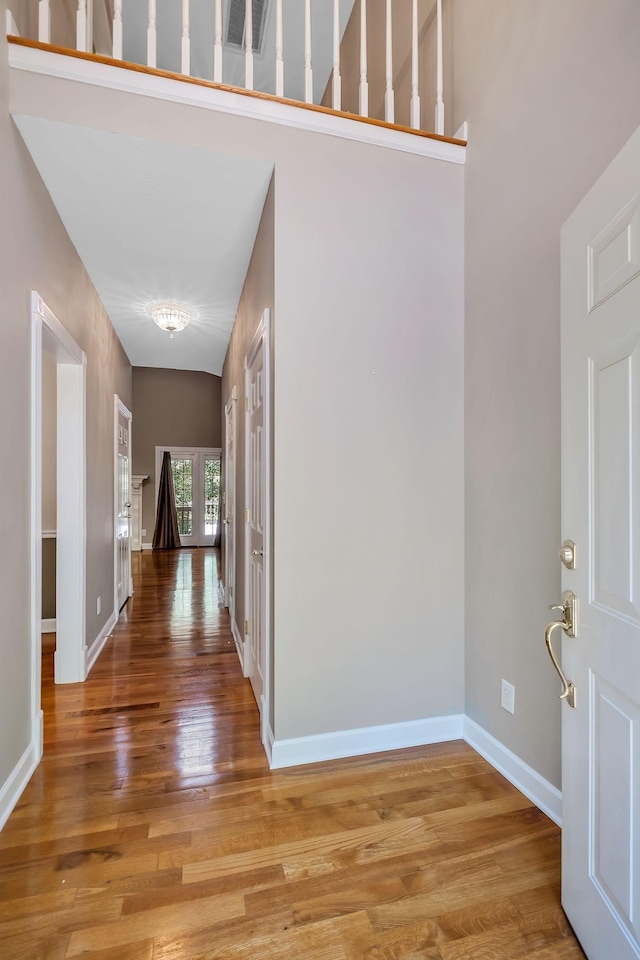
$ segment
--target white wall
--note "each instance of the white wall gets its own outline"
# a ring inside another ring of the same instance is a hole
[[[276,359],[275,504],[276,740],[463,711],[463,614],[462,281],[462,168],[327,139],[287,164],[276,163]]]
[[[470,140],[466,170],[466,319],[465,352],[466,483],[467,713],[550,781],[560,786],[560,724],[559,683],[544,648],[544,627],[551,615],[546,607],[560,598],[559,547],[562,539],[560,521],[560,227],[572,210],[640,122],[640,5],[634,0],[517,0],[445,0],[453,32],[455,54],[451,128],[468,119]],[[499,707],[501,676],[516,685],[515,717]]]

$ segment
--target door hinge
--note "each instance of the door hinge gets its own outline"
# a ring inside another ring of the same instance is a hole
[[[249,636],[249,620],[245,619],[244,625],[244,629],[245,635]]]
[[[247,395],[245,398],[245,410],[248,411],[249,411],[249,398]]]
[[[250,508],[246,508],[245,515],[246,524],[251,522]]]

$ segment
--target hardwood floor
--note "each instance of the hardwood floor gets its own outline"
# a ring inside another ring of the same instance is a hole
[[[559,905],[559,830],[462,741],[270,773],[259,741],[258,716],[249,683],[242,676],[217,587],[217,554],[211,550],[134,554],[134,595],[85,685],[53,686],[50,643],[44,649],[45,757],[0,837],[0,956],[5,960],[56,960],[79,956],[96,960],[463,960],[583,958]]]

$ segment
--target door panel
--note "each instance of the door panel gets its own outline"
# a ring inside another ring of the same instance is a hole
[[[247,668],[257,702],[261,710],[264,691],[265,634],[264,525],[265,499],[264,420],[264,345],[262,340],[249,362],[247,370],[247,395],[248,399],[247,422],[248,455],[247,464],[248,487],[247,496],[249,511],[247,519],[248,533],[247,542],[249,550],[249,639],[251,655]]]
[[[637,212],[640,187],[640,131],[596,184],[564,227],[562,245],[562,536],[577,543],[576,568],[563,570],[563,589],[574,591],[580,603],[580,625],[575,638],[562,638],[563,668],[578,689],[575,710],[565,703],[562,709],[563,801],[563,906],[590,960],[630,960],[640,957],[640,624],[640,366],[640,219]]]
[[[192,546],[197,545],[197,538],[194,531],[193,503],[194,497],[194,456],[184,455],[176,456],[172,455],[171,462],[173,478],[174,493],[180,538],[182,546]]]
[[[224,578],[225,590],[225,604],[229,609],[232,622],[235,622],[235,535],[236,513],[235,507],[236,491],[236,468],[235,464],[236,454],[236,409],[237,405],[235,391],[225,409],[225,480],[224,523],[225,538],[224,542],[225,570]]]

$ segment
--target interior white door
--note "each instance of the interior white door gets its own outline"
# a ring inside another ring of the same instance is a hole
[[[235,509],[235,499],[236,467],[235,463],[236,425],[236,397],[232,396],[225,408],[225,479],[224,524],[225,538],[224,542],[225,558],[224,570],[225,604],[229,610],[232,621],[235,622],[235,524],[236,520]]]
[[[562,667],[576,688],[576,706],[563,705],[563,906],[590,960],[629,960],[640,957],[640,130],[599,180],[565,225],[562,241],[562,536],[576,542],[576,568],[563,571],[563,588],[578,596],[580,619],[576,638],[562,638]]]
[[[247,600],[248,622],[244,627],[248,637],[250,656],[245,658],[245,672],[249,676],[257,703],[262,714],[264,706],[266,647],[266,587],[264,562],[265,542],[266,487],[265,436],[265,335],[259,335],[254,341],[246,360],[246,457],[245,461],[246,477],[246,529],[245,547],[247,554]]]
[[[116,467],[116,578],[117,608],[121,609],[131,594],[131,473],[130,440],[131,416],[119,401],[116,401],[116,448],[117,452]]]

